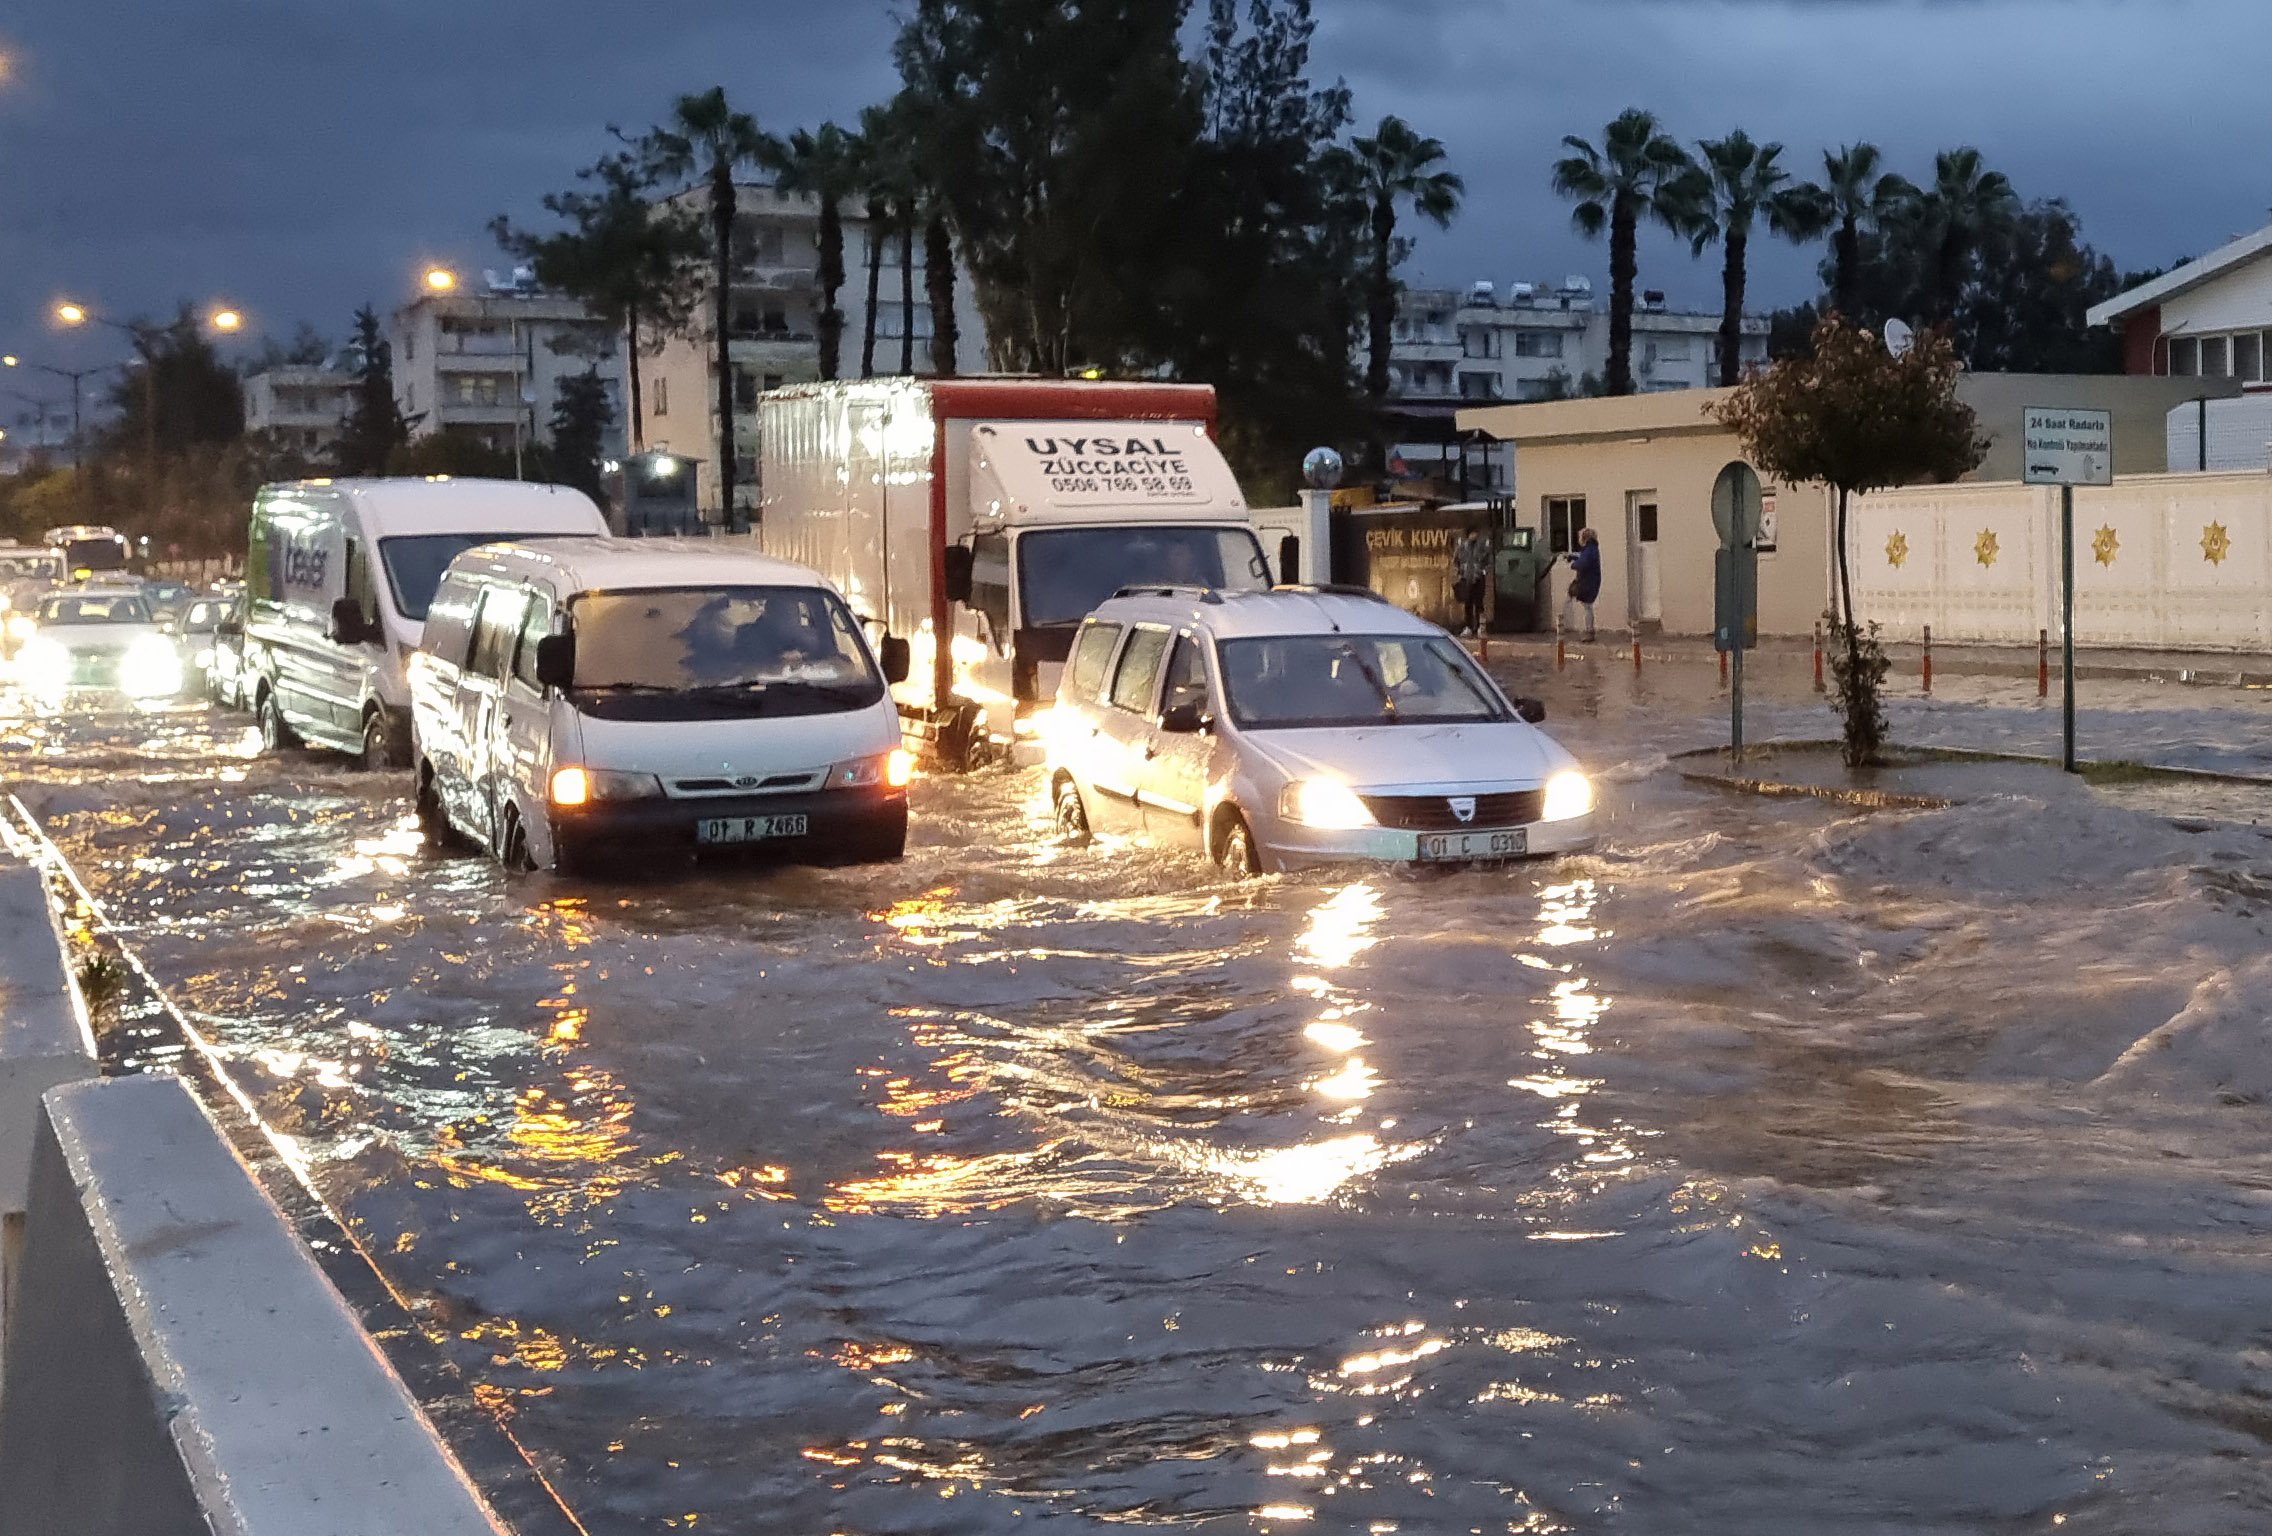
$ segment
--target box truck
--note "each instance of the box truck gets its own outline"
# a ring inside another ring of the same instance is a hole
[[[1266,590],[1273,578],[1238,485],[1215,440],[1215,392],[1207,385],[996,378],[892,379],[792,385],[760,400],[762,513],[757,538],[767,552],[814,567],[843,590],[857,614],[912,644],[911,676],[895,692],[910,744],[944,766],[974,766],[1036,733],[1082,618],[1123,587],[1150,585]]]

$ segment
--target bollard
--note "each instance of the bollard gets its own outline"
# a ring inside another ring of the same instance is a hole
[[[1642,666],[1642,652],[1640,639],[1637,634],[1632,641],[1632,659],[1634,670],[1638,673]]]
[[[2050,677],[2048,642],[2048,629],[2039,629],[2039,660],[2038,675],[2039,697],[2047,697]]]
[[[1723,687],[1728,683],[1728,653],[1722,650],[1718,655],[1719,680]]]
[[[1923,628],[1922,691],[1929,696],[1932,691],[1932,664],[1931,633],[1929,625]]]
[[[1555,667],[1559,671],[1566,667],[1566,640],[1564,632],[1558,624],[1556,631]]]
[[[1486,628],[1478,632],[1478,656],[1480,661],[1487,664],[1489,659],[1489,633]]]
[[[1825,664],[1822,626],[1818,621],[1814,627],[1814,637],[1812,663],[1813,671],[1813,690],[1819,693],[1826,691],[1825,678]]]

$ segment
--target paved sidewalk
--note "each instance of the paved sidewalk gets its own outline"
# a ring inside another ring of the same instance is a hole
[[[2078,679],[2132,679],[2212,686],[2272,689],[2272,655],[2253,653],[2172,652],[2089,649],[2075,654]],[[2040,660],[2036,647],[1935,644],[1932,653],[1934,672],[1941,676],[2036,677]],[[1640,637],[1643,666],[1673,663],[1718,666],[1718,657],[1707,637],[1653,635]],[[1631,663],[1633,636],[1604,630],[1591,643],[1569,637],[1565,642],[1568,662]],[[1489,635],[1489,653],[1495,658],[1553,661],[1557,641],[1552,633]],[[1750,656],[1811,665],[1813,644],[1809,638],[1764,638]],[[1914,676],[1921,670],[1922,648],[1912,643],[1885,646],[1896,677]],[[2048,655],[2054,688],[2060,675],[2061,653],[2055,644]],[[1479,643],[1470,637],[1466,643],[1474,650]]]

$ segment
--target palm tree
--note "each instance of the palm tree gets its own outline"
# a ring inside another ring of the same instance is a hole
[[[797,129],[789,138],[775,167],[779,191],[813,196],[818,200],[818,281],[823,302],[816,321],[821,379],[838,379],[845,317],[838,298],[846,275],[841,201],[859,189],[861,141],[831,121],[814,130]]]
[[[944,201],[935,193],[928,199],[925,235],[926,267],[926,298],[932,319],[931,370],[939,376],[952,376],[958,371],[959,325],[955,310],[956,268],[953,238]]]
[[[781,146],[760,131],[753,116],[732,109],[721,86],[705,92],[678,97],[668,121],[650,130],[641,142],[652,166],[661,178],[706,184],[714,260],[713,286],[721,516],[731,525],[736,521],[734,496],[737,440],[734,428],[736,393],[730,346],[733,243],[738,205],[735,175],[742,168],[780,162]]]
[[[1779,163],[1781,144],[1757,145],[1739,128],[1720,140],[1699,142],[1703,169],[1711,182],[1706,221],[1691,238],[1698,253],[1715,237],[1723,244],[1723,309],[1719,337],[1719,384],[1729,388],[1740,382],[1741,321],[1746,299],[1748,242],[1755,224],[1763,217],[1770,232],[1796,243],[1817,238],[1826,224],[1819,202],[1807,189],[1790,185],[1790,175]]]
[[[1834,271],[1833,298],[1835,311],[1852,323],[1860,324],[1863,231],[1879,227],[1916,197],[1916,189],[1904,177],[1884,170],[1882,153],[1876,145],[1861,141],[1824,154],[1825,183],[1808,189],[1831,230]]]
[[[1355,138],[1351,147],[1362,196],[1370,214],[1370,276],[1368,286],[1369,351],[1366,384],[1368,394],[1376,401],[1386,396],[1396,293],[1393,275],[1398,205],[1408,203],[1416,214],[1446,228],[1457,211],[1465,187],[1461,176],[1441,168],[1448,156],[1440,140],[1420,135],[1394,115],[1382,119],[1372,136]]]
[[[867,247],[866,306],[861,368],[863,378],[874,376],[883,258],[887,240],[899,236],[902,269],[901,282],[903,371],[912,371],[912,271],[911,266],[912,204],[917,192],[911,137],[906,128],[906,117],[896,102],[862,109],[860,135],[860,181],[863,189]]]
[[[1554,191],[1574,202],[1573,225],[1590,239],[1609,234],[1611,297],[1607,394],[1632,394],[1631,340],[1639,223],[1646,217],[1692,240],[1705,217],[1710,184],[1679,142],[1663,131],[1652,114],[1633,107],[1607,125],[1600,149],[1573,135],[1562,141],[1571,153],[1556,162],[1553,173]]]
[[[1918,211],[1925,228],[1936,233],[1931,289],[1933,321],[1945,325],[1952,322],[1964,282],[1967,263],[1986,235],[2009,221],[2018,203],[2012,184],[2003,173],[1986,169],[1981,151],[1968,146],[1941,152],[1936,158],[1934,184],[1920,196]]]

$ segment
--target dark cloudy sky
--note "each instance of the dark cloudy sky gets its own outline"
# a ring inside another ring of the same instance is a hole
[[[121,316],[224,297],[276,335],[307,319],[336,336],[359,301],[399,302],[426,260],[496,265],[483,225],[497,211],[534,216],[537,198],[605,148],[604,124],[650,122],[675,92],[719,83],[775,130],[851,114],[889,91],[890,0],[27,0],[0,13],[0,349],[75,364],[116,356],[118,337],[54,335],[42,316],[64,294]],[[1320,0],[1319,75],[1347,77],[1365,122],[1394,111],[1445,140],[1469,187],[1468,208],[1448,234],[1428,234],[1408,276],[1451,283],[1603,273],[1603,252],[1574,238],[1546,179],[1561,134],[1590,133],[1626,104],[1647,104],[1689,138],[1737,125],[1786,143],[1809,172],[1823,143],[1868,136],[1913,171],[1943,144],[1975,142],[2030,195],[2066,195],[2082,213],[2089,237],[2127,267],[2164,263],[2263,224],[2272,198],[2272,0]],[[1712,267],[1661,241],[1645,251],[1643,281],[1701,305],[1715,294]],[[1771,304],[1805,296],[1814,256],[1779,248],[1762,255],[1754,293]]]

